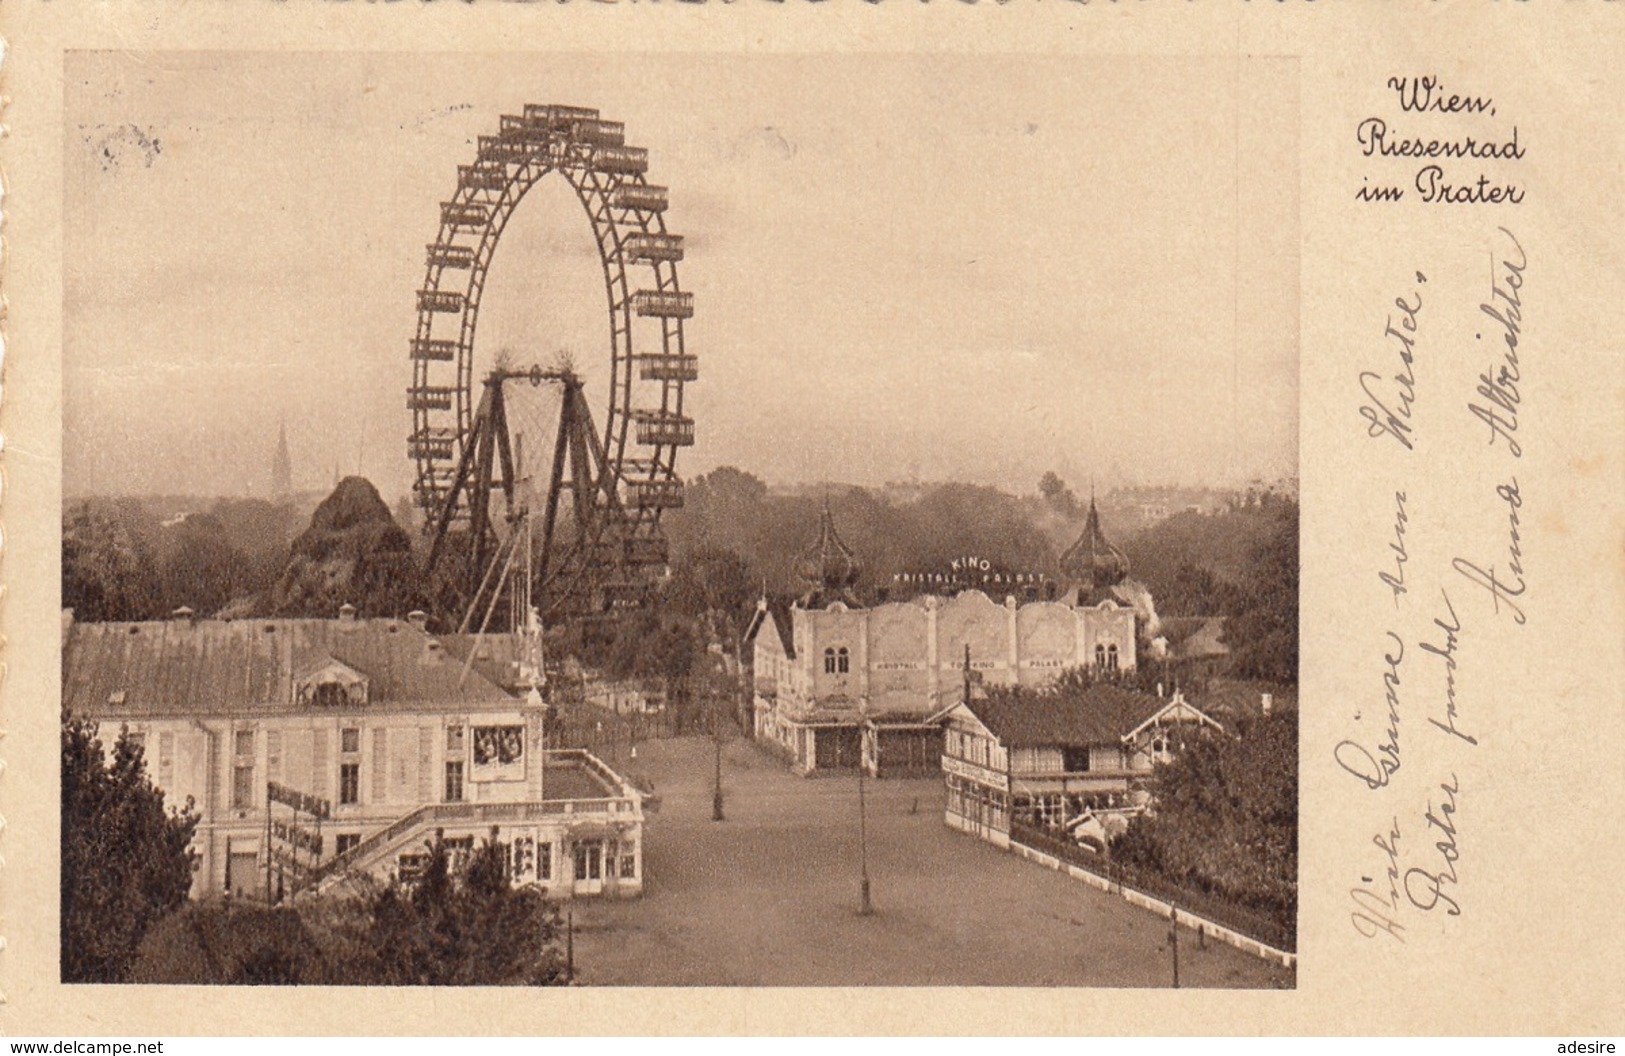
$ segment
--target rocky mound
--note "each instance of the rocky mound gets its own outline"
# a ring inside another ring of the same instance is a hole
[[[409,535],[397,524],[375,487],[362,477],[347,477],[315,510],[309,527],[294,540],[288,565],[270,593],[268,608],[279,616],[333,617],[344,603],[354,605],[362,617],[401,616],[425,603],[421,575]]]

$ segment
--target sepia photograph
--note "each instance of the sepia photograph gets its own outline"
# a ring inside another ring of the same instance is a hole
[[[1296,988],[1299,902],[1299,68],[1295,58],[905,54],[489,53],[74,50],[63,62],[60,975],[62,983],[379,986]]]

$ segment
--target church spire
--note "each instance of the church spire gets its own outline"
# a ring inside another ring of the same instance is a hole
[[[284,501],[292,495],[292,479],[291,458],[288,446],[285,419],[280,423],[278,445],[273,459],[272,474],[272,498],[277,501]]]

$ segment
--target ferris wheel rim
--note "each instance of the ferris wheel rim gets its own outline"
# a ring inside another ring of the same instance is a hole
[[[686,347],[683,322],[691,313],[691,299],[680,283],[681,237],[666,229],[664,189],[648,183],[642,166],[622,172],[602,163],[606,147],[585,141],[581,129],[614,125],[583,109],[526,106],[524,118],[503,116],[501,137],[481,137],[474,165],[460,166],[457,191],[441,205],[441,223],[428,250],[411,353],[413,363],[411,452],[416,465],[414,493],[433,519],[443,503],[456,501],[445,488],[446,468],[463,456],[473,423],[475,395],[474,358],[484,288],[506,226],[531,189],[554,172],[571,186],[586,216],[599,253],[607,306],[610,380],[599,437],[617,493],[623,484],[681,484],[676,472],[678,448],[692,442],[692,421],[684,415],[685,384],[696,376]],[[651,407],[639,407],[633,378],[641,357],[672,368],[642,373],[641,380],[656,380],[660,399]],[[664,505],[638,503],[631,508],[631,532],[656,533]],[[643,337],[651,351],[641,351],[633,320],[654,315],[659,334]],[[617,135],[608,159],[646,159],[646,150],[625,147]],[[679,304],[685,311],[645,313],[637,302],[652,295],[657,309]],[[641,237],[643,247],[654,246],[642,258],[629,259],[628,242]],[[451,363],[451,385],[436,385],[438,364]],[[543,135],[519,124],[532,121],[533,113],[546,115]],[[674,425],[672,432],[641,429],[650,414],[654,422]],[[572,111],[569,121],[559,124],[556,111]],[[510,123],[521,129],[518,140],[508,138]],[[640,458],[627,455],[634,441]]]

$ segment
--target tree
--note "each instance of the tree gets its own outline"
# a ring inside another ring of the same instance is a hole
[[[909,560],[913,568],[938,568],[968,554],[987,559],[993,564],[1014,571],[1042,570],[1054,566],[1055,549],[1015,498],[993,487],[954,483],[939,486],[909,506],[901,508],[900,538],[911,541]]]
[[[62,605],[73,610],[77,620],[88,621],[142,620],[159,615],[162,610],[161,588],[156,565],[150,548],[128,519],[118,512],[81,505],[65,513],[62,538]]]
[[[703,620],[719,640],[731,646],[733,638],[742,631],[745,616],[749,611],[758,586],[753,583],[749,565],[733,550],[711,546],[701,546],[681,554],[672,562],[672,576],[664,591],[674,611]]]
[[[1269,518],[1268,531],[1253,549],[1247,585],[1226,628],[1225,639],[1232,649],[1237,675],[1296,685],[1298,666],[1299,507],[1288,499],[1277,500],[1262,508],[1261,515]]]
[[[199,820],[189,799],[184,809],[165,809],[162,793],[147,778],[141,744],[123,730],[115,744],[111,763],[106,758],[96,724],[64,714],[62,720],[61,835],[61,971],[63,982],[119,982],[125,977],[142,939],[153,922],[185,902],[191,885],[194,856],[189,847]]]
[[[762,502],[768,495],[767,485],[754,475],[732,466],[721,466],[707,474],[702,475],[693,482],[693,486],[716,501],[746,506]]]
[[[167,612],[185,605],[201,615],[214,614],[240,593],[247,565],[245,558],[229,541],[224,525],[216,518],[207,514],[192,514],[163,529],[159,536],[159,574],[163,595],[163,608]]]
[[[1075,517],[1078,511],[1078,502],[1075,495],[1058,474],[1048,470],[1039,481],[1039,492],[1046,502],[1054,511],[1067,517]]]
[[[1112,846],[1113,857],[1153,869],[1178,882],[1190,884],[1291,921],[1295,914],[1297,893],[1297,715],[1291,710],[1268,715],[1239,718],[1227,734],[1210,733],[1189,742],[1173,761],[1156,769],[1151,785],[1154,812],[1136,818]]]
[[[679,613],[646,610],[623,615],[617,627],[616,636],[603,656],[604,670],[614,679],[659,680],[664,689],[671,716],[679,729],[691,724],[697,717],[692,706],[691,679],[698,661],[706,655],[705,644],[696,619]]]

